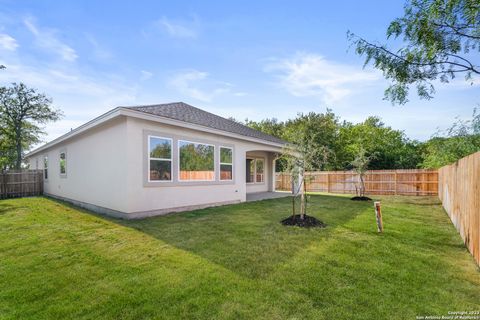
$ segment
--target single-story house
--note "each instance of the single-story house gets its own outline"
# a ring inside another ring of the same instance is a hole
[[[116,108],[48,143],[27,154],[30,168],[44,170],[44,194],[67,201],[97,212],[123,218],[138,218],[218,205],[245,202],[248,194],[275,190],[275,161],[285,145],[285,141],[181,102],[164,104]]]

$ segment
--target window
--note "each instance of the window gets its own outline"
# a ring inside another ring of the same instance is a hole
[[[148,153],[149,151],[148,168],[149,166],[148,173],[149,174],[148,179],[150,181],[172,181],[172,140],[168,138],[165,138],[153,136],[148,136]]]
[[[246,182],[249,183],[263,183],[264,181],[264,159],[260,158],[249,158],[251,159],[246,159]]]
[[[220,180],[233,180],[233,150],[232,148],[224,147],[220,147]]]
[[[262,159],[256,159],[256,181],[257,183],[261,183],[264,182],[264,160]]]
[[[179,181],[211,181],[215,180],[215,173],[214,146],[206,144],[192,142],[179,140],[178,142],[179,150]]]
[[[246,159],[246,182],[248,183],[252,183],[254,182],[255,172],[255,159]]]
[[[44,156],[44,179],[47,180],[48,180],[48,156]]]
[[[66,173],[66,154],[65,152],[61,152],[60,155],[60,159],[59,163],[60,167],[60,174],[65,175]]]

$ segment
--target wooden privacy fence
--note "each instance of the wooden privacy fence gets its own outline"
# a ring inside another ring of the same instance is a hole
[[[1,199],[30,196],[35,196],[43,194],[43,170],[10,170],[5,172],[0,172],[0,199]]]
[[[377,195],[412,195],[421,196],[438,194],[438,174],[437,170],[416,169],[406,169],[402,170],[371,170],[366,172],[365,179],[366,194]],[[320,172],[310,172],[306,173],[306,189],[310,192],[321,192],[349,194],[354,194],[356,190],[355,187],[358,181],[358,174],[352,171],[322,171]],[[289,174],[285,173],[276,173],[276,190],[291,190],[291,178]]]
[[[460,234],[464,242],[468,249],[474,257],[478,265],[480,265],[480,151],[461,159],[453,164],[445,166],[439,169],[439,197],[444,207],[452,222]]]

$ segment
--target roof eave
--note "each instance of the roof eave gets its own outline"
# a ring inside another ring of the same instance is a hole
[[[28,153],[25,157],[28,158],[35,154],[43,151],[57,144],[73,137],[77,135],[93,128],[99,125],[120,115],[120,109],[121,108],[117,107],[103,114],[98,117],[93,119],[86,123],[57,138]]]
[[[204,132],[218,134],[224,136],[246,141],[254,142],[262,144],[281,148],[285,146],[287,142],[283,143],[278,143],[271,141],[247,136],[222,130],[216,129],[201,125],[195,124],[188,122],[169,118],[140,111],[133,110],[128,108],[121,107],[121,113],[124,115],[147,120],[158,122],[175,126],[177,126],[195,130]]]
[[[274,147],[283,148],[286,143],[279,143],[247,136],[226,131],[212,128],[187,122],[164,117],[130,109],[125,107],[117,107],[69,132],[51,141],[28,153],[25,157],[28,158],[45,150],[55,145],[102,124],[107,121],[119,116],[130,116],[136,118],[148,120],[181,127],[187,128],[204,132],[218,134],[224,136],[257,143]]]

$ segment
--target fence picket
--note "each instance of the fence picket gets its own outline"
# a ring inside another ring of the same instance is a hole
[[[438,174],[437,170],[418,169],[403,169],[401,170],[371,170],[366,172],[365,179],[366,194],[393,195],[438,195]],[[307,191],[314,192],[343,193],[349,194],[355,192],[355,186],[357,179],[357,174],[352,171],[323,171],[319,172],[307,172],[306,177]],[[291,189],[291,179],[289,174],[285,173],[276,173],[276,190],[283,190],[287,191]]]
[[[0,199],[14,198],[18,197],[33,196],[43,195],[43,170],[10,170],[5,172],[0,173]]]

